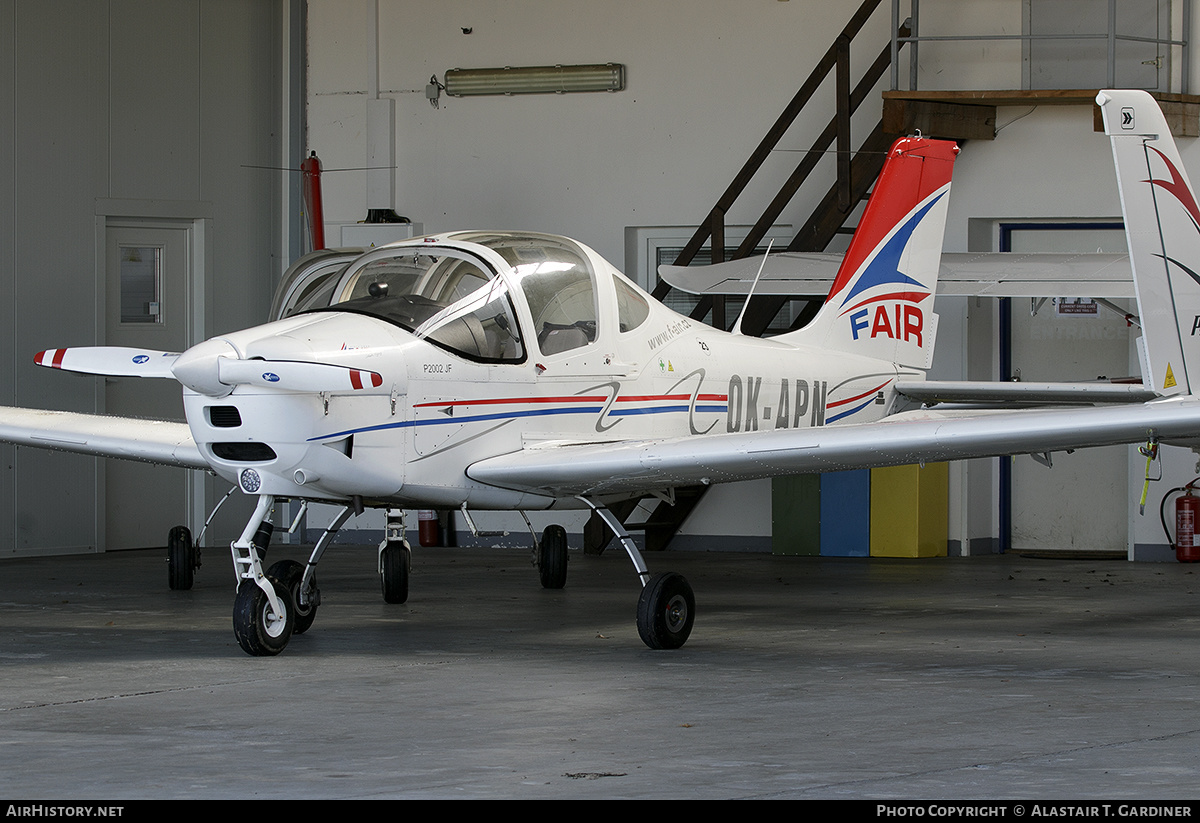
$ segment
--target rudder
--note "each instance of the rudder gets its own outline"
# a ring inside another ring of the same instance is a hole
[[[952,170],[958,147],[954,142],[916,137],[897,140],[890,149],[882,171],[823,307],[808,326],[783,338],[927,370],[931,362],[936,334],[936,316],[932,309],[940,263]]]
[[[1191,375],[1200,373],[1200,209],[1172,135],[1160,107],[1148,92],[1136,90],[1103,90],[1095,99],[1103,114],[1105,133],[1110,136],[1142,330],[1139,346],[1144,381],[1159,395],[1191,394]]]

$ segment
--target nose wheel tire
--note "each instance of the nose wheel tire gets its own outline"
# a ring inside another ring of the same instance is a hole
[[[669,572],[657,575],[642,589],[637,612],[637,623],[639,634],[645,644],[652,649],[673,649],[681,647],[689,637],[695,617],[695,603],[693,591],[684,577],[678,573]]]
[[[279,654],[286,646],[294,630],[295,616],[291,594],[285,586],[274,580],[270,580],[280,604],[282,614],[275,614],[265,593],[253,580],[245,579],[239,586],[234,606],[233,619],[235,637],[243,650],[253,656],[270,656]]]
[[[568,560],[568,547],[565,529],[559,525],[550,525],[544,531],[538,547],[538,568],[541,585],[547,589],[560,589],[565,586]]]
[[[311,587],[301,605],[300,588],[303,581],[305,566],[294,560],[279,560],[268,569],[267,576],[282,586],[289,592],[294,613],[293,634],[302,634],[312,626],[320,600],[320,593],[314,574],[311,579]]]
[[[390,604],[403,604],[408,599],[409,575],[411,568],[411,550],[407,544],[399,541],[389,541],[380,553],[380,574],[383,599]]]
[[[190,529],[181,525],[170,529],[167,546],[168,580],[170,590],[189,590],[193,587],[195,569],[199,566],[199,551],[193,544]]]

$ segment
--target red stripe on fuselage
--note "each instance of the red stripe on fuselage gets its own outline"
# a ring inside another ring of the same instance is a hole
[[[524,404],[565,403],[593,403],[607,401],[607,396],[555,396],[551,397],[489,398],[482,399],[435,402],[414,404],[413,408],[483,405]],[[620,396],[615,402],[642,402],[690,400],[691,394],[675,394],[671,395],[654,395]],[[700,401],[723,402],[727,401],[727,395],[713,394],[700,394],[696,399]]]
[[[892,380],[889,380],[859,395],[842,400],[826,403],[826,408],[832,408],[854,402],[877,392],[889,384]]]

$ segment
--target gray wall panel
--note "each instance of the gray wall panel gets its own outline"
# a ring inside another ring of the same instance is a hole
[[[15,344],[13,332],[15,325],[14,280],[15,262],[15,25],[16,0],[0,0],[0,329],[4,329],[0,336],[0,405],[11,405],[14,401],[14,387]],[[13,551],[15,528],[14,463],[16,449],[12,446],[0,446],[0,558]]]
[[[101,343],[103,218],[97,219],[99,201],[186,202],[212,201],[208,295],[209,333],[261,321],[267,314],[279,214],[279,172],[245,169],[245,165],[278,165],[278,69],[273,65],[282,14],[280,4],[226,0],[0,0],[0,318],[8,331],[0,337],[0,402],[32,407],[92,411],[103,408],[103,380],[35,368],[32,355],[43,348]],[[91,458],[0,446],[0,555],[82,550],[102,544],[102,463]]]
[[[199,152],[201,136],[199,97],[199,0],[122,0],[112,5],[110,25],[110,74],[111,196],[115,198],[158,198],[176,200],[200,200]]]
[[[91,378],[64,380],[59,375],[33,365],[33,353],[52,346],[87,345],[96,341],[97,296],[93,200],[107,191],[107,3],[78,2],[17,4],[15,56],[15,273],[15,400],[16,405],[94,412],[102,384]],[[21,447],[15,457],[16,552],[47,546],[75,550],[97,546],[96,460]]]

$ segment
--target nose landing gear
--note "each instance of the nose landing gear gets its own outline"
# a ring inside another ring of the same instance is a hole
[[[240,647],[252,656],[268,656],[280,653],[294,634],[302,634],[312,626],[321,598],[315,575],[315,568],[321,556],[353,511],[351,506],[343,507],[323,533],[306,564],[288,559],[278,561],[264,574],[262,570],[262,556],[272,531],[271,524],[265,520],[275,501],[271,495],[262,495],[240,538],[230,546],[239,582],[233,615],[234,633]]]
[[[261,528],[274,503],[274,496],[261,494],[255,510],[240,538],[231,545],[235,570],[240,581],[233,611],[234,635],[242,649],[252,656],[267,656],[279,654],[287,644],[295,627],[295,611],[292,595],[287,586],[263,573],[259,546],[253,541],[271,533]]]

